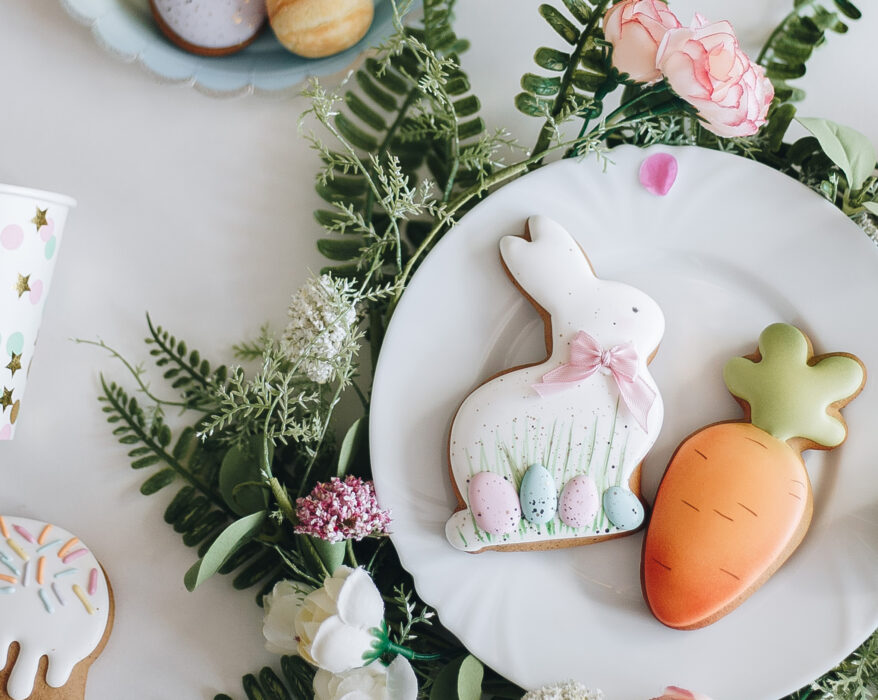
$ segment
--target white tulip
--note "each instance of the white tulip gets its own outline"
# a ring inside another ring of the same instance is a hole
[[[333,674],[337,674],[363,666],[379,641],[373,631],[381,628],[384,621],[384,604],[381,595],[367,572],[361,568],[352,569],[342,565],[325,582],[323,587],[307,594],[295,618],[295,635],[298,641],[298,652],[307,661]]]
[[[339,674],[334,674],[322,669],[317,671],[313,684],[315,700],[416,700],[418,689],[416,676],[409,662],[403,656],[398,656],[386,667],[377,660],[364,667],[352,669]]]
[[[276,583],[270,594],[263,597],[264,616],[263,621],[263,633],[266,640],[266,649],[273,653],[284,655],[298,654],[298,641],[295,629],[296,616],[302,607],[305,599],[314,589],[299,583],[284,580]]]

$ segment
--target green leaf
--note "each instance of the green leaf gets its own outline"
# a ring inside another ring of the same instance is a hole
[[[363,437],[365,436],[365,428],[367,423],[364,418],[358,418],[350,427],[346,433],[339,450],[339,454],[337,464],[337,476],[342,479],[350,470],[362,444]]]
[[[216,539],[202,558],[191,567],[184,576],[184,583],[188,591],[193,591],[202,583],[216,573],[223,563],[243,545],[258,533],[267,517],[267,511],[260,511],[246,516],[230,524]]]
[[[355,238],[337,239],[319,239],[317,242],[317,247],[320,253],[330,260],[341,261],[353,260],[358,258],[364,245],[363,239],[360,236]]]
[[[572,46],[577,43],[579,36],[579,32],[575,26],[562,14],[557,9],[550,5],[546,4],[539,5],[539,12],[559,35]]]
[[[268,700],[289,700],[290,697],[287,690],[278,676],[271,668],[266,666],[260,672],[259,677],[259,681]]]
[[[143,495],[149,495],[153,494],[172,483],[176,477],[176,473],[172,468],[168,467],[159,471],[149,478],[141,485],[140,490]]]
[[[837,8],[847,17],[854,20],[862,18],[862,13],[857,7],[847,0],[833,0]]]
[[[153,454],[134,460],[131,464],[132,469],[139,469],[155,465],[162,462],[162,458],[157,455]]]
[[[558,93],[560,89],[561,80],[558,76],[549,77],[541,76],[530,73],[527,73],[522,76],[521,83],[521,87],[526,91],[532,94],[542,96],[552,96]]]
[[[564,4],[578,22],[584,25],[590,20],[591,12],[586,3],[582,0],[563,0]]]
[[[354,146],[368,152],[374,152],[378,147],[378,142],[376,138],[357,126],[341,113],[338,113],[335,117],[335,125],[344,137],[350,141]]]
[[[528,93],[524,92],[518,94],[514,100],[516,108],[527,116],[540,117],[544,117],[551,112],[551,102],[545,100],[541,100],[534,97]]]
[[[472,655],[466,655],[451,662],[438,672],[431,690],[430,700],[480,700],[482,692],[482,682],[484,674],[484,668],[481,662]]]
[[[257,435],[242,443],[231,448],[226,454],[221,464],[218,484],[220,493],[233,512],[240,516],[266,509],[268,502],[267,490],[259,484],[264,483],[263,464],[271,465],[274,449],[272,444],[268,443],[267,463],[265,459],[264,448],[265,443],[262,436]]]
[[[311,568],[315,570],[325,569],[328,574],[332,575],[343,562],[345,554],[346,545],[344,541],[333,543],[308,535],[298,535],[297,540],[300,551],[305,559],[311,563]]]
[[[878,215],[878,202],[872,201],[867,202],[863,202],[863,206],[866,210],[875,215]]]
[[[854,129],[825,119],[809,118],[798,118],[797,121],[807,130],[816,137],[825,154],[841,169],[852,191],[859,190],[875,169],[876,161],[876,152],[868,138]]]
[[[535,63],[546,70],[561,72],[565,70],[570,59],[570,55],[552,48],[541,47],[535,52],[534,57]]]
[[[388,127],[386,122],[383,117],[376,112],[354,93],[348,91],[345,95],[345,102],[351,111],[373,129],[377,131],[386,131]]]

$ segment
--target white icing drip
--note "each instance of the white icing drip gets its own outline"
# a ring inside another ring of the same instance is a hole
[[[57,556],[59,551],[74,535],[56,526],[52,527],[45,541],[62,540],[57,545],[38,552],[39,543],[30,543],[12,527],[17,525],[26,529],[35,539],[39,537],[47,523],[24,518],[2,516],[10,538],[29,556],[28,587],[15,584],[15,594],[0,596],[0,651],[5,664],[10,643],[19,642],[20,652],[8,678],[6,691],[11,700],[24,700],[32,694],[40,658],[48,656],[47,685],[58,688],[66,684],[74,667],[96,649],[106,629],[110,609],[108,584],[99,563],[90,551],[66,564]],[[7,557],[24,573],[22,560],[6,542],[6,537],[0,537],[0,552]],[[88,595],[89,574],[93,568],[98,570],[98,586],[94,595]],[[89,613],[73,591],[73,585],[78,585],[94,610],[93,615]],[[49,613],[37,592],[44,589],[54,611]],[[40,557],[45,559],[42,585],[37,582]],[[65,603],[61,605],[52,589],[52,583],[60,591]],[[84,543],[76,543],[66,554],[87,547]],[[56,573],[73,568],[77,570],[73,573],[55,578]],[[0,574],[13,575],[6,567],[0,567]]]
[[[540,462],[552,473],[557,493],[577,474],[586,473],[597,483],[600,497],[607,486],[618,485],[627,489],[629,479],[658,436],[663,418],[663,404],[646,362],[664,333],[664,317],[658,305],[643,292],[623,283],[596,279],[576,241],[561,226],[544,216],[529,219],[531,242],[509,235],[499,242],[504,263],[523,290],[551,315],[553,348],[551,356],[543,363],[502,375],[478,388],[465,399],[453,421],[449,451],[452,471],[459,492],[467,499],[467,478],[484,469],[506,476],[515,483],[531,463]],[[605,349],[631,341],[638,353],[638,376],[657,393],[648,417],[648,433],[640,428],[619,398],[618,388],[605,369],[559,392],[540,398],[532,388],[548,372],[569,360],[571,340],[581,329],[593,337]],[[487,538],[475,526],[469,510],[455,514],[447,523],[446,536],[455,547],[473,551],[492,545],[533,542],[616,533],[601,510],[595,522],[579,530],[563,526],[557,514],[551,529],[523,523],[519,530],[502,537]]]

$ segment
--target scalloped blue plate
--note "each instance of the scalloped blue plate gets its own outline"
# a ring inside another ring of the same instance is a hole
[[[351,66],[363,50],[379,43],[393,32],[393,16],[391,0],[375,0],[375,18],[366,36],[355,46],[342,53],[322,59],[306,59],[293,55],[280,45],[267,25],[253,44],[238,53],[224,57],[203,57],[188,53],[168,41],[153,21],[148,0],[60,0],[62,4],[73,17],[90,27],[98,43],[107,50],[126,61],[139,63],[162,82],[191,85],[209,95],[228,96],[256,93],[278,93],[291,92],[308,77],[335,74]]]

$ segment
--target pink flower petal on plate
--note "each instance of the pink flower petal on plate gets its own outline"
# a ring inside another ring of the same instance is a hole
[[[657,153],[644,160],[639,171],[639,180],[646,190],[655,195],[662,196],[667,194],[675,182],[678,171],[678,164],[675,157],[666,153]]]

